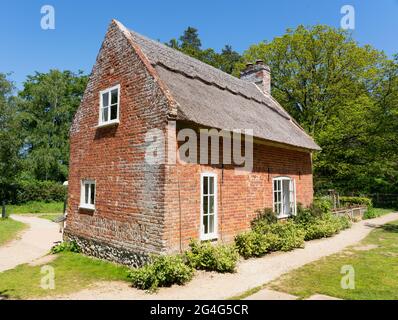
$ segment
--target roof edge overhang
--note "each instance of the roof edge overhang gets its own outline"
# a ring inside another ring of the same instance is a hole
[[[319,149],[305,147],[301,146],[293,145],[282,142],[270,140],[262,138],[256,136],[252,136],[254,144],[260,144],[279,148],[297,151],[301,152],[310,153],[322,150],[318,145]],[[197,123],[193,121],[183,120],[177,120],[177,129],[182,129],[184,125],[188,127],[193,128],[197,130],[202,129],[207,129],[227,130],[227,129],[211,127],[206,125]],[[243,140],[244,142],[244,137]]]

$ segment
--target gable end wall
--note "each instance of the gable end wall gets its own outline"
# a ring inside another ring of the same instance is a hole
[[[64,238],[77,241],[82,247],[85,253],[130,265],[138,265],[145,261],[149,253],[165,251],[165,244],[163,238],[164,208],[164,166],[151,166],[144,161],[146,145],[145,134],[152,129],[165,130],[169,102],[157,82],[140,56],[131,45],[122,31],[114,21],[108,30],[93,70],[81,104],[75,116],[70,133],[70,156],[69,193],[67,210],[68,214]],[[120,100],[120,125],[97,129],[99,114],[99,92],[117,84],[121,85]],[[92,212],[79,210],[81,179],[96,180],[96,210]]]

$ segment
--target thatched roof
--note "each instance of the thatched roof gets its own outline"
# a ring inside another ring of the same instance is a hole
[[[253,83],[241,80],[167,46],[161,43],[147,38],[130,30],[129,35],[134,44],[138,46],[155,69],[158,75],[178,104],[177,119],[196,123],[204,126],[227,130],[242,129],[252,129],[255,137],[262,139],[311,150],[320,150],[319,146],[312,139],[279,104],[276,100],[269,95],[264,93]]]

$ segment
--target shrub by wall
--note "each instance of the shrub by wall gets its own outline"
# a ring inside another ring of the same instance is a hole
[[[177,255],[172,256],[157,256],[152,258],[152,262],[140,268],[131,270],[129,277],[131,279],[133,286],[139,289],[154,291],[158,289],[158,287],[168,287],[174,284],[182,285],[188,282],[192,279],[194,271],[192,267],[186,264],[184,257]]]
[[[237,262],[239,258],[239,255],[234,245],[214,245],[210,242],[199,242],[193,239],[190,244],[190,249],[185,254],[189,265],[195,269],[211,271],[215,271],[223,273],[230,272],[235,272]]]

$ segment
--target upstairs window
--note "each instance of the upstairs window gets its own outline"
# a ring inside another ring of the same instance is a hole
[[[104,90],[100,92],[100,105],[99,126],[117,123],[119,122],[119,118],[120,96],[120,84],[111,88]]]
[[[95,210],[95,200],[96,186],[95,181],[91,180],[83,180],[81,186],[81,195],[80,208],[84,209]]]

